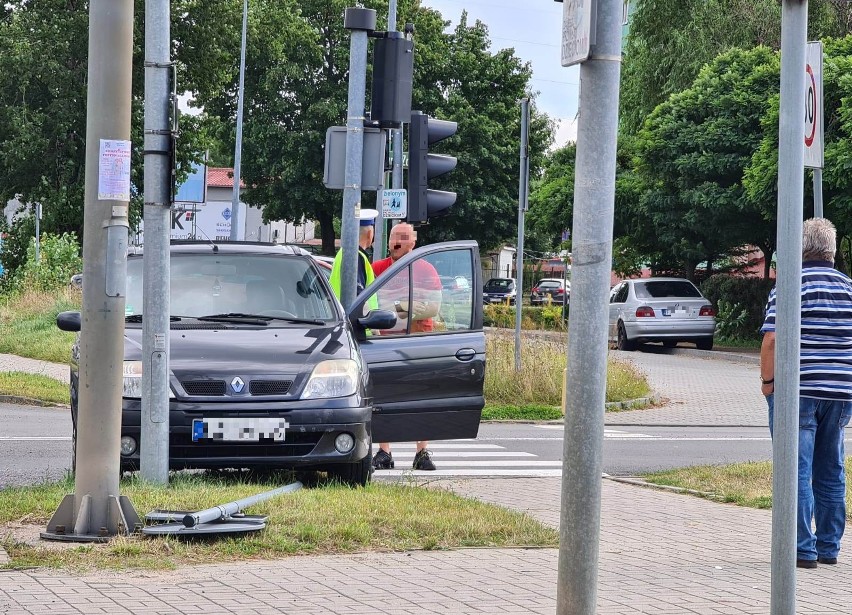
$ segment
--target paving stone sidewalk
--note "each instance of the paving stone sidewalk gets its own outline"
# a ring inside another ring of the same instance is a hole
[[[556,608],[558,553],[556,549],[463,549],[459,550],[296,557],[274,561],[188,567],[168,572],[109,572],[70,574],[41,569],[0,572],[0,614],[160,614],[164,615],[345,614],[553,614]],[[597,612],[603,615],[652,614],[760,614],[769,613],[771,513],[604,480],[603,486],[598,601]],[[525,511],[549,525],[558,525],[560,488],[559,478],[435,481],[429,485]],[[852,612],[852,593],[848,581],[851,568],[842,554],[839,565],[798,572],[798,613],[823,615]]]

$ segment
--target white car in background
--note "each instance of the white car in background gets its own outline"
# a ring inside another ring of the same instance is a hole
[[[681,341],[695,343],[698,349],[712,350],[716,310],[691,281],[680,278],[648,278],[626,280],[614,286],[610,293],[609,316],[609,338],[619,350],[635,350],[638,343],[651,342],[662,342],[665,347],[674,347]]]

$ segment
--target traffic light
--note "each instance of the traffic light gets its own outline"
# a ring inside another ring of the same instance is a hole
[[[416,224],[425,223],[429,217],[446,214],[448,209],[456,202],[456,192],[428,189],[428,180],[452,171],[457,166],[457,158],[450,156],[429,153],[429,146],[450,137],[456,133],[458,126],[456,122],[434,119],[419,111],[412,111],[409,130],[408,212],[406,221]]]

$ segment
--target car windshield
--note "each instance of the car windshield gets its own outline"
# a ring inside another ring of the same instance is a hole
[[[313,321],[327,321],[337,318],[332,298],[309,259],[272,254],[240,254],[203,252],[205,253],[172,253],[171,260],[170,308],[173,316],[196,317],[236,313]],[[127,258],[127,291],[125,313],[127,317],[141,314],[143,307],[143,259],[138,256]],[[276,320],[272,323],[285,323],[286,320]]]
[[[634,286],[636,296],[643,299],[652,298],[700,298],[701,294],[695,286],[687,280],[656,280],[658,281],[638,282]]]
[[[490,279],[486,284],[484,290],[487,292],[492,292],[511,291],[514,287],[514,281],[510,279]]]

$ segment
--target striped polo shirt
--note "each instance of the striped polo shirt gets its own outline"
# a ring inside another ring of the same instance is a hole
[[[852,401],[852,279],[833,268],[833,263],[825,261],[807,261],[802,264],[800,379],[800,397]],[[776,305],[776,287],[770,291],[764,323],[760,332],[775,331]]]

